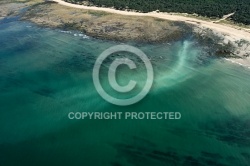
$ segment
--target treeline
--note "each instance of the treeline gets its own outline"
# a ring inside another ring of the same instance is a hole
[[[147,12],[158,10],[162,12],[174,12],[187,13],[191,14],[195,13],[202,16],[220,18],[224,15],[235,12],[231,19],[236,22],[250,25],[250,0],[89,0],[89,2],[97,6],[113,7],[120,10],[131,9],[146,13]],[[81,2],[84,0],[64,0],[66,1],[76,3]]]

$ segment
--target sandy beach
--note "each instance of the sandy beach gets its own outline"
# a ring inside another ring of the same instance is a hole
[[[51,0],[61,5],[64,5],[70,7],[89,10],[103,11],[111,13],[119,14],[123,15],[138,16],[147,16],[164,19],[174,21],[184,21],[184,22],[211,29],[217,31],[218,31],[227,35],[230,35],[231,38],[235,40],[245,39],[250,41],[250,33],[246,32],[247,31],[240,30],[230,27],[223,25],[218,24],[211,22],[183,16],[173,15],[166,13],[159,13],[155,12],[147,13],[140,13],[128,11],[122,11],[114,9],[108,8],[99,7],[87,6],[80,5],[74,4],[69,3],[62,0]]]

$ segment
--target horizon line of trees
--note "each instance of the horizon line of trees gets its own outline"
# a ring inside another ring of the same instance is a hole
[[[230,17],[234,22],[241,23],[248,25],[250,25],[250,0],[87,0],[92,4],[96,6],[100,6],[113,7],[116,9],[121,10],[129,9],[134,10],[145,13],[158,10],[162,12],[173,12],[193,14],[199,14],[197,15],[213,18],[220,18],[227,14],[235,12],[235,14]],[[69,2],[76,3],[83,2],[83,0],[64,0]]]

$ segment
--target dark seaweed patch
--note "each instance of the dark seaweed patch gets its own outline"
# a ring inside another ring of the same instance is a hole
[[[121,143],[117,144],[114,146],[117,150],[118,154],[116,159],[119,159],[119,157],[125,157],[129,163],[140,166],[151,165],[159,165],[159,166],[163,165],[174,166],[178,165],[193,166],[206,166],[210,165],[217,166],[225,166],[227,165],[223,162],[227,161],[219,154],[207,152],[204,151],[199,154],[201,155],[196,156],[184,155],[177,153],[177,151],[171,148],[168,148],[164,150],[161,150],[155,146],[147,146],[148,141],[144,143],[146,144],[141,143],[137,144],[135,143],[127,144]],[[134,140],[137,139],[139,140],[139,138],[134,138]],[[233,163],[240,163],[237,161]]]
[[[201,152],[202,156],[209,158],[220,159],[224,158],[219,154],[212,153],[206,152]]]
[[[183,164],[183,165],[188,166],[204,166],[204,164],[200,163],[199,160],[198,160],[191,156],[186,156],[188,157],[185,157]]]
[[[71,57],[68,59],[64,59],[58,63],[53,66],[57,71],[64,71],[73,72],[71,71],[78,72],[82,72],[87,71],[93,68],[96,57],[95,57],[90,54],[86,53],[82,53],[79,55],[75,55]]]
[[[112,166],[122,166],[120,163],[116,162],[112,162],[111,165]]]
[[[53,93],[54,93],[56,92],[52,89],[48,87],[43,87],[41,88],[33,91],[33,92],[38,94],[42,96],[48,97],[52,97]]]
[[[207,134],[211,135],[211,134],[215,136],[218,140],[226,142],[229,144],[233,145],[242,146],[250,146],[250,128],[249,130],[250,123],[250,119],[241,119],[233,116],[223,121],[218,121],[216,120],[210,123],[204,127]],[[220,133],[218,134],[213,134],[215,133]]]

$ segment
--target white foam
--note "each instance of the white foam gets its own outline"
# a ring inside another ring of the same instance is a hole
[[[225,60],[226,60],[232,63],[237,64],[241,66],[246,67],[250,69],[250,66],[242,64],[242,63],[234,61],[230,59],[225,58]]]
[[[90,37],[86,35],[83,35],[83,39],[89,39]]]
[[[60,32],[69,34],[73,33],[70,31],[60,31]]]
[[[74,34],[75,37],[79,37],[78,36],[83,38],[84,39],[89,39],[89,36],[88,36],[84,34],[80,33],[81,34]]]

